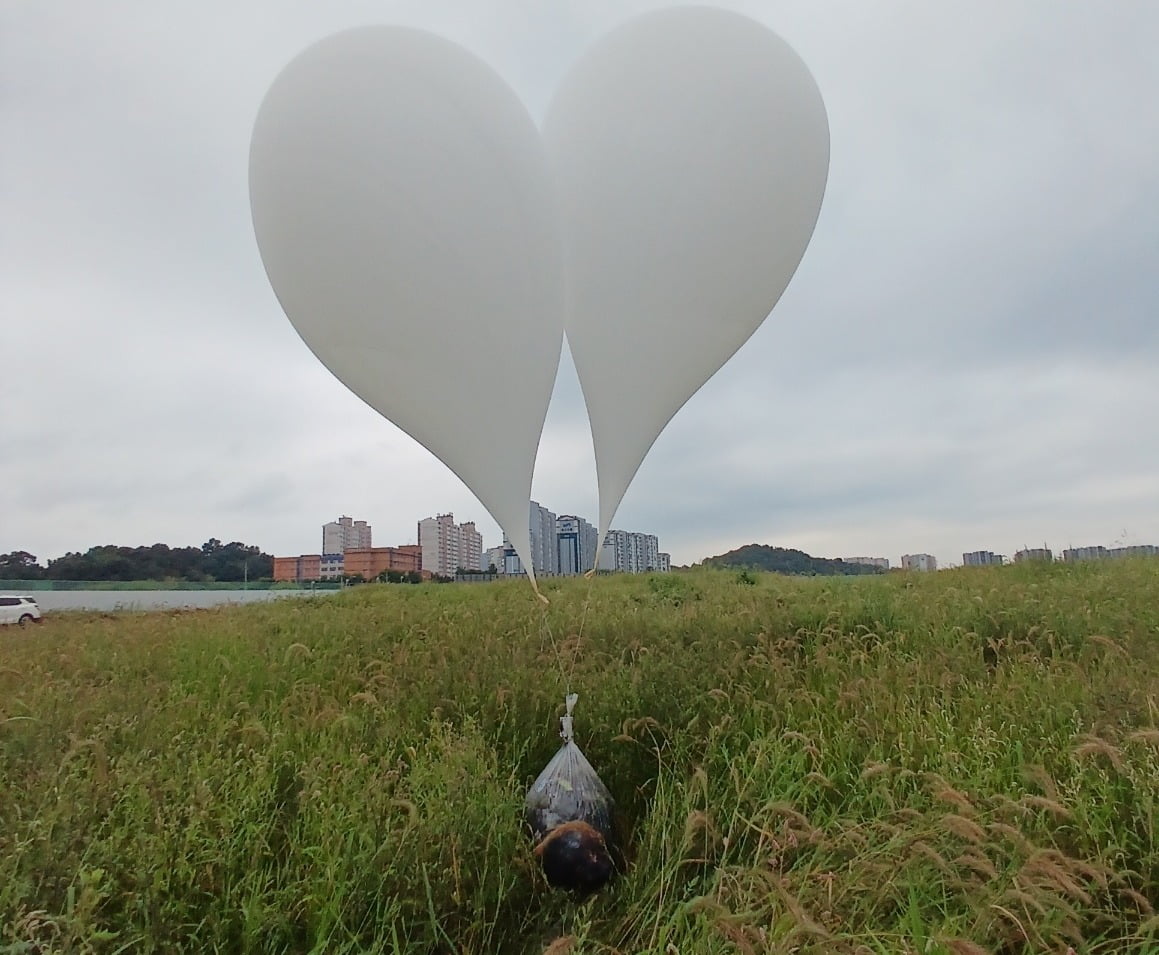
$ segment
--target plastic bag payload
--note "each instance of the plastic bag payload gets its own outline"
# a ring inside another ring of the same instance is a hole
[[[561,736],[563,744],[531,786],[525,800],[525,819],[537,842],[535,853],[540,859],[549,885],[586,894],[601,888],[613,876],[614,801],[610,792],[573,739],[572,712],[578,695],[570,693],[566,699],[566,715],[561,718]]]

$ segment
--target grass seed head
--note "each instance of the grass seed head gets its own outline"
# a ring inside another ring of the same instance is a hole
[[[942,827],[953,834],[976,845],[982,845],[986,843],[986,833],[979,824],[958,814],[950,813],[944,815],[940,821]]]
[[[1119,772],[1123,772],[1123,761],[1120,751],[1108,741],[1096,736],[1089,736],[1073,750],[1073,755],[1078,759],[1082,760],[1103,757]]]
[[[1050,798],[1028,794],[1021,798],[1020,804],[1031,810],[1048,812],[1061,820],[1071,819],[1071,813],[1064,805]]]
[[[1128,738],[1131,742],[1140,743],[1153,747],[1159,748],[1159,728],[1144,728],[1131,733]]]
[[[961,939],[947,939],[942,943],[950,955],[991,955],[991,953],[980,945],[972,941]]]

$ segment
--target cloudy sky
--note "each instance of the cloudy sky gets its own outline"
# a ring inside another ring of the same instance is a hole
[[[752,542],[798,547],[828,557],[928,552],[955,564],[964,550],[1159,542],[1159,108],[1159,7],[1147,0],[938,3],[734,0],[720,5],[754,17],[783,35],[810,65],[827,104],[832,140],[829,186],[813,241],[780,304],[752,339],[677,415],[652,449],[622,504],[614,526],[654,533],[679,564]],[[635,13],[669,4],[631,0],[518,0],[151,3],[18,0],[0,6],[0,553],[26,549],[44,561],[101,543],[199,545],[210,537],[248,542],[280,555],[318,551],[321,524],[345,513],[372,523],[376,545],[414,542],[417,519],[444,511],[479,522],[489,547],[500,530],[455,475],[334,380],[297,337],[267,284],[251,226],[246,173],[251,129],[260,101],[281,67],[307,45],[342,28],[382,22],[424,27],[461,44],[493,65],[540,120],[560,78],[591,41]],[[579,385],[565,354],[541,446],[534,496],[551,510],[596,516],[594,464]]]

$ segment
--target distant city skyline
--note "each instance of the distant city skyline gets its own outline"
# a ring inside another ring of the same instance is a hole
[[[524,573],[522,562],[505,534],[499,546],[486,549],[474,522],[456,523],[450,510],[417,521],[418,543],[386,547],[372,547],[372,527],[367,520],[357,520],[345,515],[322,526],[323,553],[318,554],[274,555],[274,578],[284,580],[323,580],[349,576],[373,577],[385,571],[421,570],[424,574],[447,577],[466,572]],[[599,547],[597,530],[589,521],[576,515],[557,515],[533,500],[529,504],[530,545],[536,575],[580,575],[594,569],[632,573],[671,571],[671,555],[660,551],[657,535],[612,529]]]
[[[948,553],[939,547],[938,552],[917,551],[894,558],[879,554],[875,556],[851,557],[811,550],[793,543],[775,539],[762,541],[738,540],[712,553],[705,553],[686,560],[677,561],[668,556],[671,566],[689,566],[749,543],[757,543],[800,549],[816,557],[838,557],[848,563],[863,563],[887,569],[902,568],[907,556],[929,558],[937,569],[950,569],[961,566],[991,565],[1016,562],[1027,559],[1042,559],[1048,550],[1052,559],[1072,561],[1086,559],[1095,559],[1095,555],[1105,551],[1104,556],[1154,555],[1159,545],[1139,542],[1123,543],[1133,535],[1122,529],[1108,544],[1088,544],[1055,548],[1044,542],[1039,546],[1010,547],[1004,551],[985,549]],[[482,539],[480,550],[481,563],[487,567],[486,554],[496,555],[507,543],[506,535],[498,531],[499,544],[488,546],[486,538]],[[532,515],[537,507],[544,511],[540,518],[544,527],[556,520],[556,515],[533,500],[529,504]],[[558,519],[575,518],[590,527],[587,520],[574,514],[561,514]],[[546,551],[541,549],[533,559],[546,562]],[[533,517],[531,524],[534,553],[537,536]],[[478,533],[479,522],[470,522]],[[491,520],[484,510],[486,520]],[[368,524],[365,520],[356,524]]]
[[[1159,544],[1142,543],[1122,544],[1118,538],[1110,544],[1091,544],[1065,547],[1060,552],[1046,545],[1013,549],[1008,555],[987,549],[961,552],[959,560],[942,560],[932,553],[903,554],[897,562],[884,556],[838,557],[846,563],[861,563],[886,569],[905,568],[909,557],[910,569],[950,569],[961,566],[985,566],[1036,560],[1074,562],[1135,556],[1159,556]],[[341,562],[332,558],[342,555],[343,550],[331,550],[342,542],[345,549],[369,549],[372,545],[372,526],[369,521],[344,516],[322,525],[323,548],[316,555],[307,548],[294,557],[321,557],[322,579],[341,574]],[[510,546],[503,534],[501,544],[488,548],[474,521],[459,526],[466,528],[479,539],[470,545],[470,555],[478,555],[479,568],[484,570],[492,563],[501,567],[505,548]],[[544,522],[568,522],[567,535],[574,559],[578,531],[584,530],[595,539],[595,527],[578,515],[556,515],[542,508]],[[30,552],[42,567],[70,553],[84,553],[89,547],[46,558],[27,547],[0,545],[0,553]],[[674,562],[666,552],[658,562],[663,566],[689,566],[744,545],[739,542],[714,554],[705,554],[683,563]],[[161,541],[141,542],[107,541],[89,546],[151,546],[158,543],[171,547],[200,546]],[[561,527],[557,527],[549,545],[555,547],[555,559],[562,563]],[[275,550],[255,541],[246,541],[247,545],[257,546],[264,552],[279,556]],[[413,540],[391,546],[397,548],[417,547]],[[771,546],[794,546],[778,541],[761,541]],[[585,545],[583,563],[587,562],[591,544]],[[815,557],[831,557],[825,553],[805,551]],[[548,553],[540,543],[539,555]],[[438,517],[454,517],[450,512]],[[535,502],[530,502],[533,508],[541,507]]]
[[[572,514],[558,515],[534,500],[529,502],[530,541],[536,573],[546,575],[583,573],[593,568],[626,572],[669,571],[673,565],[669,553],[659,551],[657,535],[612,529],[597,549],[597,530],[585,518]],[[453,512],[447,511],[417,521],[417,538],[424,571],[450,577],[460,568],[473,572],[494,568],[497,573],[522,574],[522,564],[505,534],[499,546],[487,547],[474,521],[455,524]],[[924,552],[902,554],[895,566],[887,556],[840,557],[841,561],[889,569],[929,572],[957,567],[992,566],[1035,560],[1055,561],[1054,552],[1044,544],[1041,548],[1020,548],[1011,557],[989,550],[962,552],[959,562],[939,562],[936,555]],[[1056,559],[1071,562],[1130,556],[1159,556],[1158,545],[1145,544],[1118,546],[1093,545],[1064,549]],[[324,543],[342,537],[370,548],[371,524],[345,516],[323,526]],[[327,558],[324,551],[321,568],[322,579],[342,574],[342,563]],[[300,560],[312,559],[310,555],[300,555]]]

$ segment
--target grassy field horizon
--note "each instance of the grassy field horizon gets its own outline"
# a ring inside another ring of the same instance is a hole
[[[1159,561],[1142,559],[1074,565],[1032,565],[850,578],[804,578],[704,569],[670,574],[546,580],[544,609],[525,582],[361,587],[340,594],[187,612],[50,615],[40,627],[0,631],[0,953],[246,952],[859,953],[947,955],[1159,953]],[[555,750],[568,670],[577,693],[576,739],[617,800],[627,869],[611,888],[581,905],[545,886],[521,823],[523,793]]]

